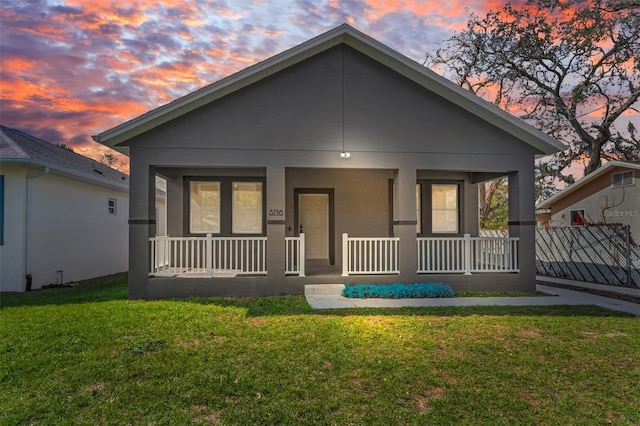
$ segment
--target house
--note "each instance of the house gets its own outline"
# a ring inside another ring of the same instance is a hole
[[[105,165],[15,129],[0,126],[0,291],[24,291],[52,284],[61,284],[126,271],[128,266],[128,176]]]
[[[255,296],[302,293],[305,284],[340,283],[445,282],[458,289],[535,290],[534,228],[534,158],[564,148],[558,142],[346,24],[302,44],[95,136],[95,140],[131,156],[129,294],[131,298],[156,298],[217,295],[222,296]],[[509,177],[509,238],[478,238],[478,183],[503,176]],[[156,237],[154,177],[166,179],[167,237]]]
[[[539,226],[547,227],[581,226],[589,224],[616,224],[629,225],[632,238],[636,241],[640,241],[640,186],[638,182],[640,178],[640,162],[611,161],[539,204],[537,210],[539,217]]]

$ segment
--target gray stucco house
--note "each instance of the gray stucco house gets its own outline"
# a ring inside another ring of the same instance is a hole
[[[254,296],[303,293],[304,284],[340,283],[445,282],[457,289],[535,290],[534,217],[534,157],[552,153],[564,147],[558,142],[346,24],[94,137],[97,141],[131,156],[129,288],[131,298],[161,298],[197,295]],[[501,176],[509,176],[509,238],[479,238],[477,183]],[[155,176],[166,178],[167,236],[156,236]]]

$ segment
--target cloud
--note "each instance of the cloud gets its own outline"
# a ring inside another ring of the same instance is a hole
[[[421,60],[430,45],[450,35],[452,28],[465,22],[464,1],[436,2],[397,0],[294,0],[287,2],[272,0],[243,0],[207,2],[174,0],[144,1],[82,0],[38,1],[4,0],[0,4],[0,91],[3,101],[0,106],[3,124],[18,128],[55,143],[65,143],[83,152],[99,155],[105,148],[92,142],[90,135],[98,133],[285,50],[343,23],[347,22],[415,60]],[[477,12],[486,8],[478,0],[468,6]]]

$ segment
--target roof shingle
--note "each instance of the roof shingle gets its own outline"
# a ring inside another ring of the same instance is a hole
[[[123,173],[97,161],[60,147],[28,134],[19,130],[0,125],[0,162],[6,162],[10,159],[14,162],[34,163],[50,167],[63,172],[79,173],[94,181],[100,181],[121,186],[128,186],[128,176]]]

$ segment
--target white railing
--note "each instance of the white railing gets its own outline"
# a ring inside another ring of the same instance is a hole
[[[479,238],[471,238],[471,248],[470,252],[471,258],[471,272],[519,272],[518,259],[518,243],[519,239],[514,237],[510,238]]]
[[[417,238],[418,262],[417,273],[459,273],[470,274],[474,272],[519,272],[518,261],[518,238],[494,238],[474,237],[466,234],[462,237],[440,238]]]
[[[350,238],[347,233],[343,233],[342,244],[343,261],[342,266],[343,271],[342,276],[361,274],[399,274],[399,238]]]
[[[417,238],[417,249],[418,273],[465,273],[468,269],[465,263],[465,239],[460,237],[456,238],[451,237],[449,238]]]
[[[301,277],[305,277],[305,234],[301,233],[299,237],[285,237],[285,275],[297,275]]]
[[[266,274],[266,237],[213,237],[210,233],[205,237],[160,237],[150,238],[150,275],[161,276],[172,276],[182,274],[203,274],[207,276],[212,276],[226,274],[230,275],[243,274]]]

